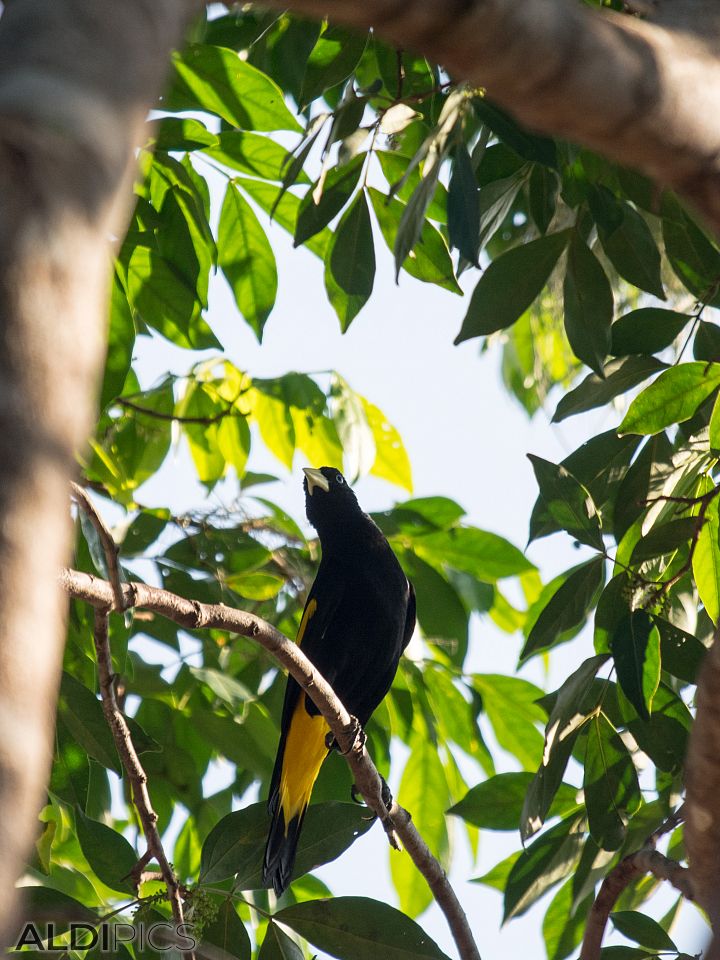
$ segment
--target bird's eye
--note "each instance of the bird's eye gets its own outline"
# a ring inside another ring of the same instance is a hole
[[[341,474],[337,473],[335,479],[338,484],[342,484],[346,481],[344,481],[344,477]]]

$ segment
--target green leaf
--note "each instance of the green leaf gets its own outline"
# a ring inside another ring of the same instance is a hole
[[[356,67],[365,49],[367,38],[366,33],[352,33],[338,27],[328,27],[319,38],[308,59],[300,94],[300,106],[304,108],[328,89],[346,80]]]
[[[419,240],[411,254],[407,256],[402,267],[408,274],[424,282],[432,283],[457,294],[463,294],[455,277],[453,265],[445,239],[439,231],[426,220],[422,228]],[[390,250],[394,250],[397,233],[404,209],[403,203],[395,197],[389,198],[376,189],[369,187],[368,192],[384,240]]]
[[[102,705],[94,693],[68,673],[63,671],[58,704],[58,714],[77,743],[95,760],[120,776],[122,770],[113,737],[104,715]]]
[[[680,697],[669,687],[661,683],[654,696],[652,714],[648,720],[639,719],[633,706],[622,696],[618,698],[623,721],[641,750],[646,753],[659,770],[675,775],[681,771],[684,763],[690,729],[692,725],[692,715]]]
[[[591,895],[573,911],[573,883],[572,879],[561,886],[547,908],[542,924],[542,930],[548,960],[563,960],[572,953],[582,940],[592,900]]]
[[[662,230],[666,254],[673,270],[690,292],[700,300],[705,301],[710,297],[717,298],[717,285],[720,278],[720,253],[697,224],[683,209],[675,196],[668,192],[663,195],[662,210]]]
[[[478,878],[473,878],[470,882],[482,884],[503,893],[506,887],[508,877],[513,867],[523,852],[518,850],[497,864],[486,873]]]
[[[616,930],[631,940],[653,950],[678,952],[678,948],[659,923],[647,915],[634,911],[614,911],[610,916]]]
[[[632,551],[630,561],[631,565],[636,565],[653,558],[675,552],[681,547],[687,544],[695,532],[697,521],[690,517],[685,517],[672,520],[667,523],[657,524],[651,528],[648,534],[640,538]]]
[[[633,433],[648,434],[658,433],[666,427],[690,419],[703,401],[715,391],[720,383],[720,363],[689,362],[667,369],[635,398],[618,429],[621,434]]]
[[[340,322],[342,332],[346,331],[354,318],[368,300],[372,292],[375,274],[375,253],[368,207],[364,192],[359,192],[343,216],[328,246],[325,258],[325,283],[327,294]]]
[[[563,640],[563,636],[569,632],[574,631],[584,622],[595,603],[605,580],[605,562],[603,556],[597,556],[573,569],[540,612],[531,629],[520,655],[521,662],[538,653],[547,650]]]
[[[281,181],[291,159],[291,154],[283,147],[270,138],[243,130],[224,130],[214,139],[216,143],[204,149],[203,153],[230,168],[265,180]],[[295,182],[308,183],[309,179],[303,171],[299,171]]]
[[[165,116],[156,125],[155,149],[159,151],[191,151],[215,145],[218,143],[218,136],[210,132],[203,123],[195,119],[170,116]]]
[[[602,377],[595,373],[589,375],[574,389],[561,398],[552,419],[552,423],[558,423],[572,416],[604,405],[619,395],[633,388],[656,372],[665,369],[667,365],[653,357],[643,356],[630,356],[608,362],[604,367]]]
[[[221,47],[209,45],[192,45],[183,52],[172,55],[175,69],[185,85],[195,97],[199,107],[220,117],[231,125],[245,130],[268,131],[280,130],[301,131],[301,127],[286,105],[281,88],[266,75],[239,56],[237,52]]]
[[[269,215],[272,211],[272,219],[290,234],[294,235],[300,201],[298,197],[287,191],[283,192],[281,187],[255,180],[238,177],[234,182],[239,186]],[[323,260],[332,235],[331,231],[326,228],[306,242],[304,246]]]
[[[521,915],[547,891],[571,872],[579,860],[582,850],[584,835],[582,829],[582,818],[571,815],[538,838],[524,850],[510,871],[505,889],[503,921]]]
[[[491,724],[498,743],[517,758],[524,769],[529,770],[535,769],[542,754],[543,739],[535,725],[544,721],[546,715],[536,702],[543,693],[534,685],[516,677],[493,674],[475,674],[472,678],[472,685],[482,698],[483,708]]]
[[[591,496],[586,488],[562,465],[552,463],[534,455],[529,455],[540,491],[549,513],[562,529],[579,541],[602,551],[604,548],[601,529],[601,521]]]
[[[480,206],[477,183],[470,156],[464,142],[457,144],[455,149],[448,195],[448,226],[450,245],[459,250],[460,254],[470,263],[479,267],[480,229]]]
[[[115,271],[111,286],[110,315],[107,350],[100,402],[100,410],[104,409],[109,403],[121,393],[131,364],[136,333],[132,315],[125,291]]]
[[[447,869],[449,865],[449,839],[444,814],[449,802],[449,793],[446,778],[436,745],[426,736],[417,737],[412,741],[410,755],[402,775],[398,795],[398,802],[407,809],[412,810],[413,822],[443,867]],[[396,852],[390,849],[390,872],[399,900],[400,909],[409,916],[416,917],[432,903],[432,893],[425,880],[419,873],[409,856],[397,856]]]
[[[413,545],[416,553],[432,564],[445,564],[475,576],[478,580],[493,581],[535,569],[533,565],[518,548],[499,535],[471,527],[455,527],[446,531],[438,531],[416,538]]]
[[[250,939],[246,929],[236,910],[233,900],[229,898],[221,904],[217,913],[210,923],[205,924],[202,929],[201,943],[210,945],[218,949],[223,960],[251,960],[252,952]],[[211,955],[216,955],[216,951],[212,951]]]
[[[197,292],[194,284],[178,273],[172,264],[157,251],[143,246],[135,246],[127,266],[128,297],[132,305],[140,314],[144,322],[155,329],[172,342],[182,347],[188,348],[200,346],[192,326],[192,320],[195,313]]]
[[[454,342],[458,344],[466,340],[504,329],[514,323],[532,303],[545,285],[568,241],[569,231],[551,234],[513,248],[492,261],[483,274],[474,290],[468,310],[459,333]]]
[[[720,327],[715,324],[702,320],[698,324],[693,346],[693,355],[696,360],[711,361],[720,361]]]
[[[389,185],[395,190],[396,185],[406,176],[408,168],[413,158],[412,154],[404,154],[402,149],[387,151],[376,151],[375,155],[379,161],[384,175]],[[447,189],[440,181],[435,184],[435,193],[426,211],[426,215],[429,219],[443,224],[447,223]],[[410,199],[420,181],[421,175],[419,168],[415,166],[400,187],[397,187],[394,197],[405,203]],[[392,206],[389,202],[392,198],[387,196],[380,191],[376,191],[386,204]],[[393,250],[393,244],[389,242],[389,248]]]
[[[528,133],[519,126],[511,116],[485,98],[473,97],[473,107],[476,115],[499,137],[501,141],[524,159],[538,162],[550,167],[557,167],[557,146],[551,139]]]
[[[613,299],[612,288],[600,263],[582,238],[575,231],[569,247],[564,287],[565,329],[574,354],[602,377],[603,363],[610,347],[610,331],[613,313]]]
[[[263,942],[258,954],[258,960],[304,960],[304,953],[296,943],[276,924],[271,919],[268,925]]]
[[[492,181],[483,185],[479,195],[480,209],[480,233],[479,237],[481,244],[487,245],[504,225],[515,203],[519,192],[527,180],[527,167],[523,166],[510,176]]]
[[[636,610],[622,619],[614,631],[611,647],[617,673],[618,681],[625,695],[635,708],[642,719],[649,719],[654,695],[658,687],[661,669],[659,632],[654,626],[648,614],[641,610]]]
[[[361,897],[336,897],[331,899],[308,901],[288,907],[276,913],[274,919],[292,929],[320,950],[343,960],[376,960],[379,956],[386,960],[447,960],[446,956],[429,936],[411,919],[385,903]]]
[[[135,891],[129,875],[138,861],[138,857],[130,844],[123,836],[104,824],[87,817],[78,806],[75,811],[75,821],[78,840],[84,856],[95,874],[104,884],[114,890],[127,893]]]
[[[597,705],[591,695],[597,671],[608,659],[605,654],[587,659],[567,679],[560,688],[548,719],[546,728],[542,762],[527,791],[520,820],[521,837],[524,841],[540,829],[547,816],[560,785],[577,736],[588,715]]]
[[[720,524],[718,505],[718,498],[714,497],[707,508],[692,559],[692,569],[700,598],[710,619],[716,624],[720,615]],[[707,481],[706,486],[713,490],[712,481]]]
[[[320,180],[313,187],[309,189],[300,203],[294,238],[294,247],[299,246],[326,226],[343,208],[352,195],[358,183],[365,159],[363,154],[351,160],[347,165],[333,168],[325,178],[320,197],[316,200],[315,194]]]
[[[213,884],[236,875],[235,888],[242,890],[258,889],[263,887],[261,868],[269,821],[265,803],[255,803],[225,816],[212,830],[203,844],[201,862],[200,883]],[[364,809],[350,803],[329,802],[311,805],[308,809],[298,847],[294,878],[298,877],[322,864],[335,859],[372,826],[372,820],[368,820]]]
[[[644,218],[629,204],[612,197],[612,201],[618,214],[617,221],[611,225],[596,217],[599,237],[606,255],[621,277],[637,287],[663,300],[665,296],[661,278],[661,258],[651,232]],[[591,194],[591,209],[593,204]]]
[[[615,356],[624,356],[634,354],[651,354],[659,352],[671,345],[692,318],[686,314],[659,308],[642,308],[629,312],[618,319],[611,328],[611,340],[610,353]]]
[[[628,815],[636,811],[642,801],[635,769],[632,759],[620,736],[603,714],[599,713],[592,717],[589,724],[584,764],[584,789],[590,834],[600,848],[607,850],[616,850],[623,842]]]
[[[272,248],[254,212],[235,185],[231,181],[227,187],[221,212],[218,233],[218,263],[232,289],[239,310],[261,342],[265,323],[275,303],[277,291],[277,269]]]
[[[447,813],[461,817],[478,828],[497,830],[518,830],[526,794],[534,776],[529,772],[512,772],[498,774],[472,788],[460,802],[449,808]],[[562,815],[577,806],[577,789],[568,784],[561,783],[556,793],[549,816]]]
[[[664,619],[656,616],[653,622],[660,632],[661,642],[661,660],[663,669],[678,678],[692,684],[697,683],[697,671],[707,651],[706,647],[697,638]]]
[[[408,579],[413,583],[416,594],[418,622],[426,638],[431,642],[443,642],[442,647],[450,656],[454,662],[463,662],[467,651],[468,637],[468,614],[455,588],[441,572],[409,551],[401,552],[395,547]]]
[[[545,234],[555,213],[560,184],[557,174],[546,166],[537,163],[533,165],[528,183],[528,204],[531,217],[541,234]]]

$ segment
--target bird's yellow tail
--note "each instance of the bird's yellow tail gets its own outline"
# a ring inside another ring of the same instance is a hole
[[[328,751],[326,742],[329,726],[322,716],[308,714],[305,705],[305,697],[301,696],[296,706],[282,749],[282,763],[278,787],[269,804],[273,818],[266,847],[264,863],[264,881],[272,886],[279,896],[289,885],[294,864],[297,844],[304,815],[309,802],[313,787]]]

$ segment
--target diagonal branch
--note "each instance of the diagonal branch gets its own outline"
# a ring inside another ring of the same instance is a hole
[[[123,607],[122,582],[118,558],[119,552],[113,537],[84,488],[75,482],[70,482],[71,494],[80,508],[85,512],[96,531],[101,542],[106,563],[108,577],[113,589],[113,608],[121,611]]]
[[[443,65],[454,78],[477,84],[527,127],[588,146],[681,192],[720,232],[720,62],[716,55],[720,26],[716,2],[714,14],[699,19],[697,2],[674,0],[651,4],[657,23],[590,7],[575,0],[451,0],[442,3],[414,0],[269,0],[269,5],[364,30],[371,28],[383,39],[403,49],[414,50]]]
[[[153,808],[147,787],[147,776],[136,752],[128,726],[116,698],[109,640],[109,605],[96,605],[94,612],[94,640],[97,660],[101,698],[104,715],[112,733],[122,764],[130,783],[133,801],[141,821],[147,846],[147,850],[136,866],[135,871],[139,882],[142,869],[153,857],[159,865],[162,879],[166,886],[175,926],[180,927],[184,922],[184,916],[180,885],[165,853],[157,826],[158,817]]]
[[[393,801],[389,811],[383,802],[381,779],[358,733],[357,724],[344,707],[328,683],[295,644],[270,624],[254,615],[219,604],[205,604],[180,597],[168,591],[137,582],[122,584],[123,609],[140,608],[152,611],[189,630],[205,628],[218,629],[248,637],[267,649],[288,671],[312,700],[327,721],[351,769],[356,786],[368,805],[379,818],[390,838],[396,834],[427,882],[439,907],[443,911],[462,960],[480,960],[480,955],[463,909],[440,864],[432,854],[412,822],[410,814]],[[60,574],[60,584],[69,595],[107,612],[113,601],[112,587],[108,582],[83,572],[65,569]]]
[[[652,835],[651,841],[638,851],[626,857],[617,864],[605,878],[589,913],[579,960],[599,960],[604,935],[608,920],[617,900],[631,882],[646,873],[651,873],[658,879],[667,881],[681,893],[687,900],[695,900],[694,892],[689,870],[677,862],[661,854],[652,847],[652,839],[661,832]],[[677,815],[669,820],[677,821]]]

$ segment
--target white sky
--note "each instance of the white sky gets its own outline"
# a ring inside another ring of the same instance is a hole
[[[279,290],[277,305],[268,322],[262,348],[238,313],[228,288],[220,277],[211,284],[210,324],[225,347],[228,358],[254,376],[273,377],[294,369],[303,372],[337,369],[355,389],[381,408],[399,431],[410,455],[416,495],[444,494],[458,501],[468,512],[468,522],[503,535],[522,548],[527,540],[527,523],[537,491],[527,451],[557,462],[595,433],[620,422],[612,411],[587,414],[550,428],[552,408],[530,420],[505,391],[498,374],[499,348],[479,356],[478,340],[453,347],[468,300],[402,275],[399,288],[393,282],[392,258],[380,236],[376,236],[377,274],[373,296],[344,337],[325,295],[320,261],[304,249],[293,250],[290,238],[277,227],[269,232],[278,262]],[[517,847],[515,835],[483,832],[478,865],[472,865],[466,843],[460,838],[451,878],[468,915],[484,959],[523,955],[539,959],[545,956],[540,930],[545,903],[501,930],[501,895],[466,880],[482,874]],[[317,872],[337,895],[365,895],[396,904],[387,868],[388,854],[383,832],[376,827],[339,860]],[[167,504],[178,510],[200,505],[205,490],[193,481],[188,452],[181,446],[158,476],[143,487],[139,500]],[[472,624],[469,666],[473,671],[513,673],[522,640],[502,633],[487,619]],[[253,446],[249,469],[274,472],[283,482],[262,490],[300,520],[304,513],[300,468],[305,462],[298,458],[291,476],[259,443]],[[144,387],[168,370],[181,374],[189,368],[195,356],[159,339],[140,338],[137,365]],[[533,661],[520,675],[548,689],[555,689],[574,667],[594,651],[588,632],[552,656],[550,678],[545,678],[539,661]],[[539,565],[544,582],[580,559],[568,536],[557,535],[533,545],[527,554]],[[366,477],[355,488],[365,510],[384,509],[407,495],[383,481]],[[674,934],[681,949],[694,954],[704,942],[703,928],[693,908],[686,906]],[[441,914],[434,906],[418,921],[451,957],[457,955]],[[519,769],[510,757],[498,760],[499,769]],[[658,917],[674,898],[665,896]],[[397,785],[397,768],[390,781]]]

